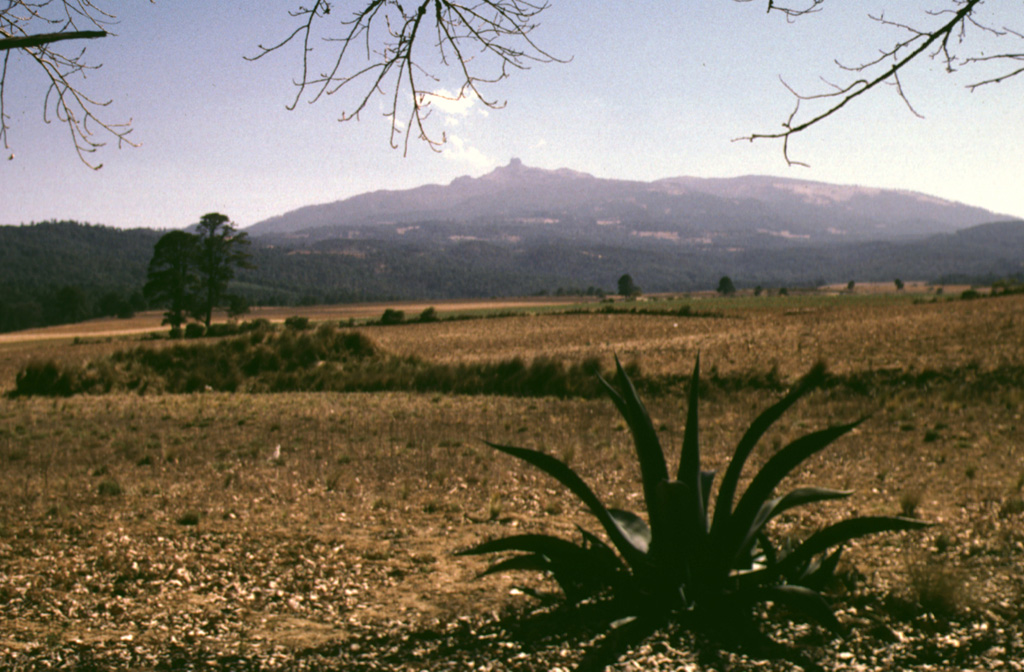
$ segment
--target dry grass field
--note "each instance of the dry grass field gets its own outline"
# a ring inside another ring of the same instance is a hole
[[[110,669],[555,670],[586,664],[599,634],[582,615],[557,607],[555,584],[529,574],[475,578],[487,561],[452,554],[482,540],[528,530],[574,536],[576,523],[595,529],[586,512],[550,478],[485,446],[483,439],[543,449],[571,464],[606,501],[627,509],[643,508],[630,434],[608,400],[389,393],[106,395],[0,400],[0,669]],[[533,308],[516,316],[359,329],[387,352],[439,362],[495,361],[514,356],[637,361],[643,375],[683,381],[699,351],[708,388],[701,405],[702,448],[708,464],[721,472],[742,431],[780,392],[736,383],[772,375],[790,383],[821,359],[840,382],[811,395],[779,421],[752,459],[754,468],[790,437],[868,415],[866,422],[811,461],[795,481],[856,491],[849,499],[778,519],[781,532],[799,537],[846,514],[910,514],[937,524],[921,532],[872,536],[849,546],[830,598],[849,634],[844,640],[771,611],[765,625],[784,645],[770,652],[738,651],[689,632],[669,632],[615,653],[611,669],[1024,669],[1024,295],[958,301],[921,292],[899,296],[867,291],[850,295],[689,299],[697,318],[667,314],[681,304],[664,298],[636,305],[666,314],[550,314]],[[164,342],[110,334],[103,327],[57,339],[8,339],[0,343],[0,390],[12,390],[17,371],[34,357],[81,363],[137,343],[158,348]],[[677,452],[682,437],[685,384],[675,382],[647,402],[665,445]],[[314,313],[311,319],[343,319],[344,313]]]

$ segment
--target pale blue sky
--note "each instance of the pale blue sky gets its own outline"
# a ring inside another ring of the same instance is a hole
[[[895,2],[826,3],[826,11],[789,26],[781,16],[765,14],[765,3],[646,1],[631,3],[554,1],[534,35],[539,43],[571,63],[536,66],[486,90],[492,96],[509,102],[504,110],[485,110],[478,104],[450,114],[434,113],[452,139],[441,155],[414,141],[407,157],[387,145],[389,127],[375,102],[359,122],[337,123],[344,101],[329,98],[288,111],[299,61],[295,49],[252,63],[242,59],[288,32],[287,3],[273,0],[195,2],[124,3],[115,36],[88,43],[88,58],[105,66],[89,76],[88,89],[113,100],[108,117],[133,120],[139,148],[101,150],[102,171],[91,171],[77,160],[64,127],[40,122],[44,82],[24,63],[11,63],[6,100],[13,160],[0,162],[0,225],[64,218],[120,227],[183,227],[210,211],[224,212],[242,227],[300,206],[332,201],[375,189],[399,189],[483,174],[517,156],[532,167],[577,169],[600,177],[649,180],[685,174],[704,177],[767,174],[847,184],[910,189],[1024,218],[1024,77],[969,93],[967,73],[945,74],[939,63],[918,63],[903,75],[904,88],[924,120],[912,116],[891,89],[850,105],[844,113],[792,141],[791,156],[811,164],[811,168],[787,168],[777,141],[731,142],[736,136],[777,129],[794,103],[778,77],[805,91],[819,85],[818,75],[840,79],[832,58],[853,62],[873,56],[890,35],[865,18]],[[898,9],[948,5],[936,0]],[[337,4],[333,15],[353,4]]]

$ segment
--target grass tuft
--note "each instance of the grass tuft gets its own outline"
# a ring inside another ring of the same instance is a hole
[[[97,491],[100,496],[105,497],[116,497],[123,494],[122,486],[115,480],[110,477],[99,482],[97,486]]]
[[[926,612],[939,617],[949,617],[957,615],[965,608],[965,593],[963,587],[963,579],[957,572],[942,564],[926,559],[912,560],[908,565],[908,581],[914,602]]]
[[[918,508],[920,504],[922,496],[921,492],[917,490],[907,490],[900,497],[900,515],[910,518],[916,518]]]
[[[196,511],[187,511],[176,519],[176,523],[183,526],[197,526],[200,521],[200,514]]]

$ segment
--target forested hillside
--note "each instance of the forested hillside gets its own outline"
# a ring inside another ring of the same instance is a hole
[[[69,221],[51,221],[16,227],[0,226],[0,330],[9,331],[35,326],[76,321],[104,315],[126,314],[144,307],[140,292],[154,245],[162,232],[146,229],[124,230]]]
[[[983,225],[949,234],[902,242],[865,242],[827,245],[785,244],[771,238],[772,247],[679,246],[651,237],[633,237],[616,241],[586,242],[564,235],[564,231],[515,230],[494,225],[474,239],[472,225],[426,222],[415,231],[367,227],[349,228],[347,237],[314,242],[275,240],[281,246],[256,250],[256,269],[239,275],[250,283],[274,288],[281,299],[313,298],[330,301],[508,296],[593,287],[614,291],[618,277],[628,272],[646,292],[672,292],[714,289],[722,275],[729,275],[740,288],[805,286],[849,281],[891,281],[897,277],[936,281],[990,281],[1024,271],[1024,221]]]
[[[254,268],[240,271],[231,289],[255,305],[285,305],[404,299],[436,299],[513,296],[593,290],[615,292],[617,279],[627,272],[645,292],[677,292],[714,289],[722,275],[730,276],[738,288],[779,288],[854,281],[928,280],[935,282],[985,282],[1021,274],[1024,269],[1024,221],[994,223],[913,241],[852,243],[828,245],[794,244],[744,248],[667,245],[657,238],[637,236],[614,242],[583,242],[565,234],[546,235],[538,228],[532,234],[475,236],[469,225],[425,222],[404,234],[380,227],[353,229],[348,237],[308,242],[254,236],[252,250]],[[141,294],[154,245],[164,231],[123,230],[70,222],[49,222],[19,227],[0,227],[0,331],[82,320],[103,315],[128,315],[147,306]]]

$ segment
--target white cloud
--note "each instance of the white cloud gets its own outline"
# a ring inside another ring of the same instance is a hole
[[[486,107],[478,107],[479,99],[471,95],[460,96],[445,89],[440,89],[433,93],[425,94],[424,102],[429,103],[430,107],[445,115],[445,124],[453,126],[458,125],[460,119],[467,117],[475,110],[478,115],[486,117],[488,113]]]
[[[442,156],[446,159],[462,163],[466,163],[476,168],[481,169],[496,167],[496,162],[478,149],[474,147],[467,146],[465,142],[459,136],[448,134],[447,141],[442,151]]]

